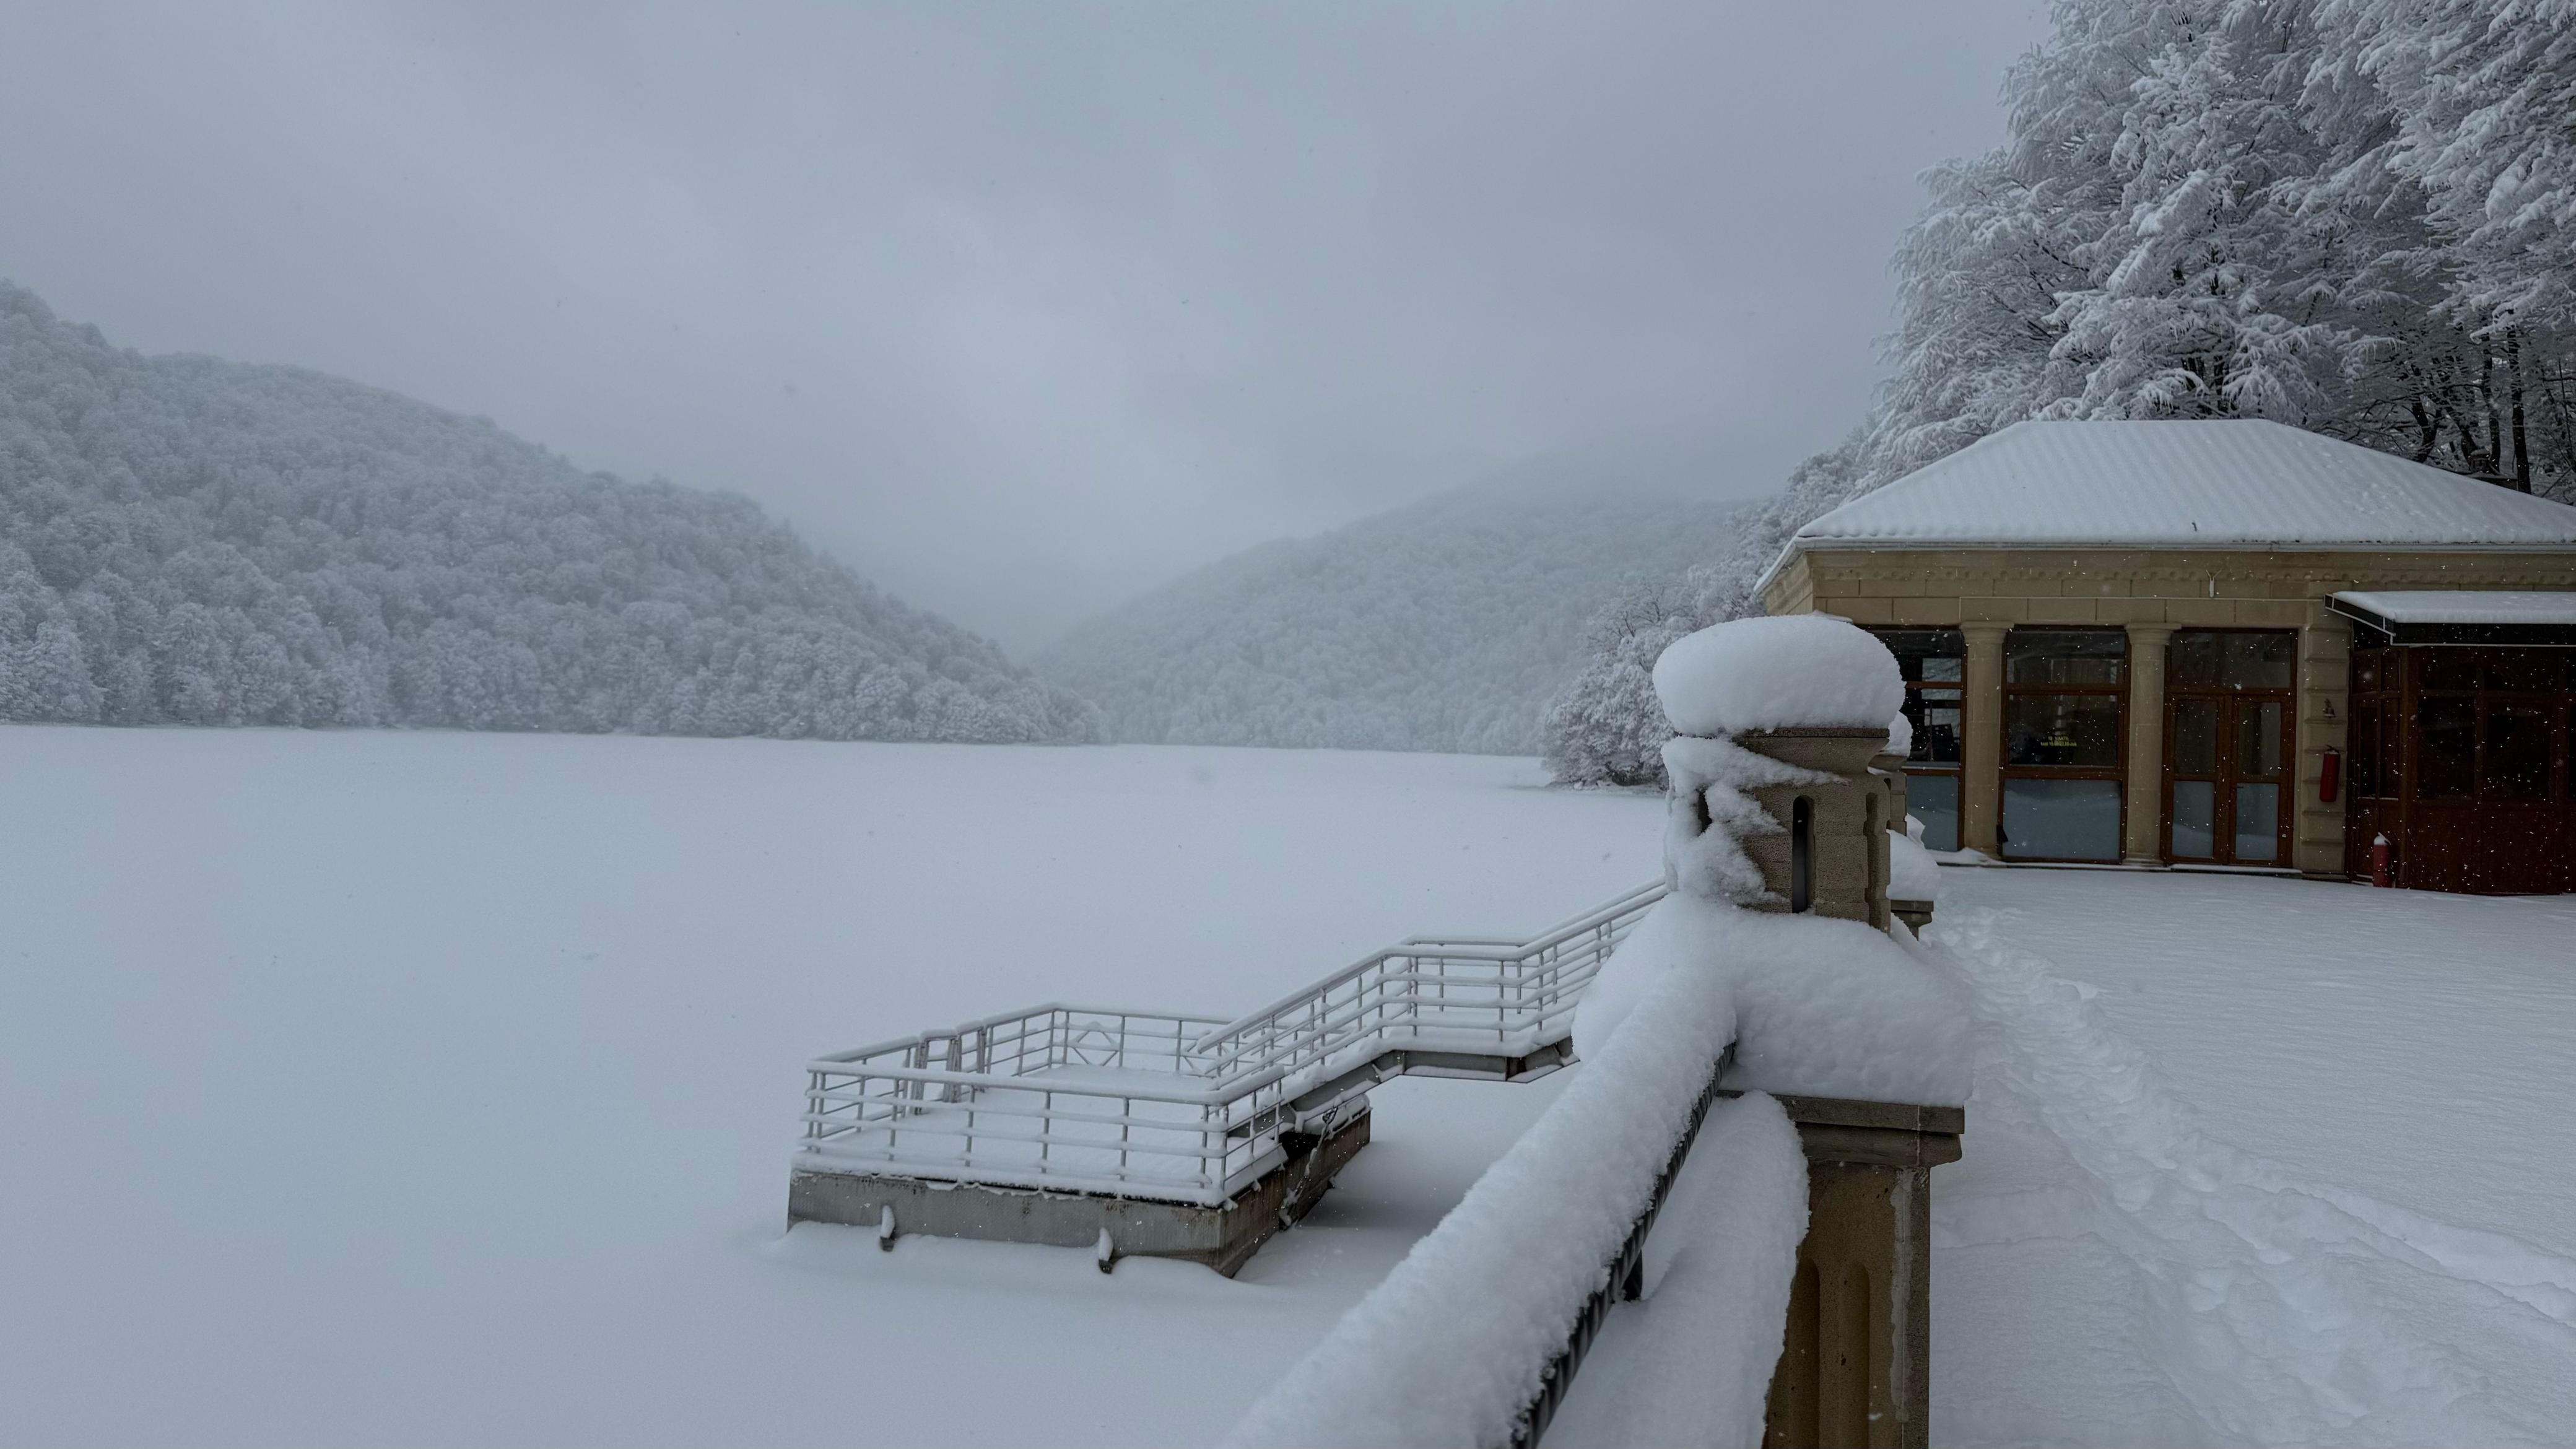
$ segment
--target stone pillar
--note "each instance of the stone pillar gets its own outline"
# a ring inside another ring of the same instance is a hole
[[[1963,1109],[1782,1096],[1780,1102],[1798,1128],[1810,1171],[1809,1229],[1798,1255],[1781,1357],[1768,1392],[1764,1449],[1919,1449],[1928,1443],[1929,1375],[1929,1173],[1932,1166],[1959,1159]]]
[[[1999,857],[2001,724],[2003,679],[2002,644],[2012,625],[1998,622],[1966,622],[1961,627],[1965,642],[1962,689],[1961,846]]]
[[[2347,742],[2352,631],[2349,621],[2312,602],[2299,635],[2295,787],[2291,863],[2313,878],[2346,879],[2345,818],[2349,808],[2349,792],[2339,788],[2337,801],[2330,804],[2319,799],[2324,751],[2345,749]]]
[[[2132,865],[2162,865],[2162,814],[2164,807],[2164,743],[2166,664],[2174,626],[2160,623],[2127,624],[2130,683],[2127,704],[2128,749],[2123,861]]]
[[[1885,729],[1817,728],[1745,732],[1734,742],[1755,753],[1835,777],[1831,783],[1756,787],[1749,792],[1784,832],[1754,835],[1739,842],[1778,900],[1752,909],[1786,911],[1791,894],[1796,822],[1803,800],[1807,819],[1810,910],[1820,916],[1861,921],[1881,930],[1889,930],[1890,818],[1902,828],[1902,810],[1894,801],[1888,777],[1870,768],[1889,738]]]

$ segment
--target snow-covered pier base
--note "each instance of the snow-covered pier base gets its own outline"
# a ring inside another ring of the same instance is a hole
[[[1369,1140],[1371,1119],[1363,1100],[1357,1113],[1320,1134],[1283,1133],[1279,1162],[1241,1191],[1218,1205],[893,1176],[799,1170],[790,1175],[789,1222],[834,1223],[876,1230],[882,1247],[904,1233],[1092,1249],[1104,1273],[1121,1256],[1170,1258],[1198,1262],[1231,1277],[1270,1237],[1304,1217],[1322,1197],[1336,1175]]]

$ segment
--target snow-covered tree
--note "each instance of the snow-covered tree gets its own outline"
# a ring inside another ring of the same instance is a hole
[[[447,727],[1018,741],[1090,740],[1096,717],[1085,703],[1012,667],[992,644],[893,600],[811,550],[745,500],[587,474],[484,423],[318,374],[190,357],[144,358],[57,318],[32,294],[0,282],[0,719],[86,722]]]
[[[1662,727],[1626,666],[1669,632],[1758,611],[1751,585],[1798,525],[2013,422],[2032,417],[2268,417],[2549,496],[2576,498],[2576,86],[2576,0],[2057,0],[2052,35],[2007,75],[2010,138],[1994,152],[1927,172],[1928,202],[1893,257],[1899,306],[1880,403],[1855,440],[1807,463],[1734,545],[1674,578],[1646,580],[1596,620],[1583,668],[1549,713],[1548,754],[1561,781],[1628,779],[1635,745]]]

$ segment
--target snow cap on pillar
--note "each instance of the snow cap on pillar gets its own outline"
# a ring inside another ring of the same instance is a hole
[[[1653,669],[1653,684],[1669,722],[1683,735],[1714,736],[1789,728],[1884,728],[1905,702],[1902,673],[1893,655],[1871,634],[1836,616],[1809,614],[1738,619],[1697,631],[1666,647]]]

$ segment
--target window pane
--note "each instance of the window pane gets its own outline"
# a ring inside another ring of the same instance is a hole
[[[2215,687],[2221,682],[2222,656],[2221,634],[2204,631],[2177,632],[2169,645],[2168,683],[2178,686]]]
[[[2214,859],[2215,829],[2214,817],[2215,785],[2209,781],[2178,781],[2172,785],[2171,819],[2172,825],[2172,852],[2177,859]]]
[[[2120,700],[2116,695],[2017,695],[2008,697],[2006,715],[2006,762],[2018,765],[2118,768],[2121,763]]]
[[[2236,863],[2247,864],[2269,863],[2277,858],[2279,815],[2279,786],[2275,784],[2249,784],[2239,784],[2235,789],[2234,856]]]
[[[2420,686],[2425,689],[2450,690],[2475,689],[2478,678],[2478,659],[2475,651],[2454,647],[2429,647],[2419,651],[2422,658]]]
[[[2414,792],[2417,799],[2466,797],[2473,792],[2475,756],[2475,700],[2465,697],[2419,699],[2417,718],[2418,777]]]
[[[2349,744],[2349,791],[2355,797],[2376,798],[2380,793],[2380,736],[2381,708],[2377,702],[2357,704],[2352,713]]]
[[[1923,845],[1929,850],[1954,851],[1959,848],[1958,824],[1959,778],[1956,774],[1909,774],[1907,784],[1907,812],[1923,825]]]
[[[1916,763],[1940,763],[1955,764],[1959,762],[1960,690],[1926,688],[1908,692],[1903,711],[1912,728],[1912,743],[1909,760]]]
[[[2006,637],[2006,679],[2014,685],[2118,685],[2123,681],[2127,638],[2125,631],[2015,630]]]
[[[2223,635],[2224,661],[2222,683],[2243,688],[2290,688],[2294,682],[2296,633],[2284,632],[2240,632]]]
[[[2119,858],[2121,786],[2117,781],[2007,778],[2003,783],[2003,845],[2006,854],[2014,857],[2114,861]]]
[[[2481,795],[2492,800],[2538,800],[2547,798],[2550,772],[2550,716],[2547,711],[2527,706],[2495,704],[2488,707]]]
[[[2558,660],[2552,657],[2556,651],[2519,649],[2482,651],[2482,687],[2486,689],[2531,692],[2552,692],[2557,688]]]
[[[2168,654],[2170,683],[2184,687],[2290,688],[2295,678],[2296,634],[2288,631],[2186,631],[2175,634]]]
[[[2174,701],[2174,755],[2176,773],[2186,775],[2212,775],[2217,769],[2220,700],[2181,698]]]
[[[1884,629],[1871,632],[1898,660],[1903,676],[1907,681],[1940,680],[1956,681],[1961,678],[1960,662],[1964,655],[1964,635],[1957,629]]]
[[[2282,704],[2271,700],[2239,700],[2237,708],[2236,773],[2241,777],[2269,777],[2280,773]]]

